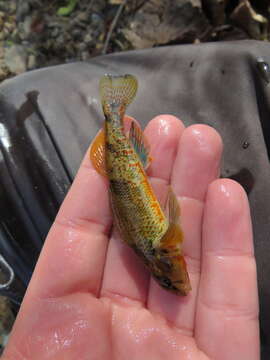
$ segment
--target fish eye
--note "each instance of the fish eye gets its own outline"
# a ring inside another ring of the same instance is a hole
[[[171,280],[167,277],[161,277],[160,276],[159,281],[163,287],[167,288],[171,288],[172,286]]]
[[[153,275],[156,279],[160,285],[161,286],[166,289],[168,290],[172,290],[173,291],[178,292],[178,288],[174,285],[174,281],[173,283],[167,276],[158,276],[153,274]]]

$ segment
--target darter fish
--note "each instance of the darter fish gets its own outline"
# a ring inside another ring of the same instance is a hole
[[[131,103],[137,92],[137,79],[131,75],[116,76],[106,75],[100,79],[100,93],[102,106],[105,118],[104,128],[97,135],[90,149],[90,157],[95,169],[109,180],[109,193],[115,221],[119,229],[122,239],[141,257],[153,276],[162,287],[177,294],[187,295],[191,289],[190,283],[185,261],[182,252],[183,233],[179,224],[180,211],[178,202],[171,188],[169,188],[166,207],[162,208],[153,191],[145,171],[150,162],[149,147],[141,129],[136,122],[132,121],[128,136],[124,130],[124,116],[127,106]]]

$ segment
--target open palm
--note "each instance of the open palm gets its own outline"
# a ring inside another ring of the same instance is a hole
[[[253,254],[252,232],[247,198],[240,185],[230,180],[218,179],[222,144],[217,132],[206,125],[194,125],[185,129],[181,122],[173,116],[163,115],[152,120],[145,131],[151,145],[153,161],[149,173],[153,185],[161,201],[166,198],[168,184],[171,184],[180,201],[182,226],[185,234],[184,251],[192,286],[192,292],[187,297],[179,297],[164,290],[151,278],[141,262],[127,245],[121,242],[115,230],[110,234],[112,220],[108,199],[106,180],[96,173],[86,155],[75,180],[62,206],[47,238],[2,360],[32,360],[55,359],[68,360],[121,359],[138,360],[180,359],[259,360],[258,304],[256,277],[256,267]]]

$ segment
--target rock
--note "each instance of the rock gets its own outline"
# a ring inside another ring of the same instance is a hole
[[[60,29],[57,27],[55,27],[51,32],[51,36],[52,38],[56,38],[59,34],[60,33]]]
[[[11,39],[15,42],[19,41],[19,36],[18,29],[16,28],[12,31],[11,35]]]
[[[83,41],[85,42],[83,43],[90,44],[93,40],[93,38],[91,34],[90,33],[86,33],[86,34]]]
[[[26,38],[30,35],[32,30],[31,31],[32,23],[32,17],[30,14],[28,17],[27,15],[22,23],[22,29],[24,34],[24,38]]]
[[[3,29],[4,33],[8,34],[12,33],[13,29],[14,31],[15,25],[15,21],[14,23],[11,19],[11,21],[5,21],[3,25]]]
[[[9,8],[10,12],[15,12],[16,10],[17,5],[15,1],[9,1]]]
[[[16,18],[17,21],[22,21],[26,15],[28,15],[30,12],[30,5],[28,1],[26,0],[20,0],[18,1],[17,1]]]
[[[4,64],[0,61],[0,81],[2,81],[8,78],[11,74],[11,73]]]
[[[11,74],[9,70],[6,70],[8,69],[4,67],[2,68],[0,63],[0,81],[3,81],[7,79],[10,75]]]
[[[210,24],[201,10],[199,1],[193,0],[153,0],[150,2],[145,2],[143,6],[135,13],[135,16],[131,16],[128,20],[129,25],[121,30],[128,41],[132,44],[133,48],[144,48],[164,44],[175,41],[182,41],[188,38],[191,43],[198,37],[200,41],[210,29]]]
[[[32,55],[29,55],[28,59],[27,68],[29,70],[35,69],[37,66],[37,60],[35,55],[34,54],[30,54]]]
[[[84,61],[89,60],[90,57],[88,52],[87,51],[83,51],[81,54],[81,60]]]
[[[81,12],[76,16],[75,20],[79,23],[81,22],[86,23],[89,21],[89,16],[87,12]]]
[[[65,43],[65,34],[64,34],[61,32],[58,37],[54,40],[52,41],[56,43],[54,44],[58,44],[59,46]],[[53,39],[48,39],[51,40]]]
[[[85,43],[78,43],[80,44],[76,44],[78,45],[76,46],[79,52],[82,52],[86,50],[87,48],[87,44]]]
[[[11,46],[6,48],[5,51],[4,58],[5,64],[10,71],[15,74],[19,74],[26,71],[27,67],[27,58],[28,58],[26,49],[23,46],[19,45],[13,45]]]
[[[91,26],[96,33],[100,33],[105,30],[105,24],[103,19],[99,14],[95,13],[94,13],[92,14],[91,15],[90,21]]]

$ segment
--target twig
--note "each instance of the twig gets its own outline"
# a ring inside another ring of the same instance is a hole
[[[106,38],[102,51],[102,54],[106,54],[111,37],[115,27],[118,21],[122,11],[127,2],[127,0],[123,0],[123,1],[119,7],[115,16],[111,24],[108,32]]]

